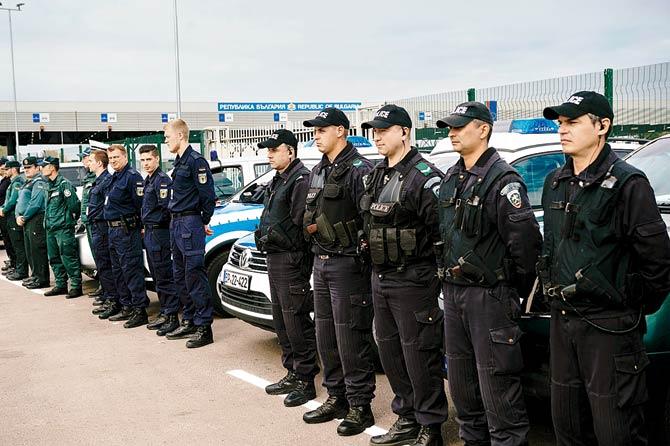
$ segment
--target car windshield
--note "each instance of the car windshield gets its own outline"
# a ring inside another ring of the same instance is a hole
[[[626,161],[646,174],[655,193],[657,202],[659,206],[670,206],[670,177],[667,170],[670,166],[670,138],[662,138],[648,144],[648,145],[629,156]]]

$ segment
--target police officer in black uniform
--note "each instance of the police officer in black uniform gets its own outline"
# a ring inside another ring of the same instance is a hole
[[[365,214],[365,231],[373,268],[372,283],[376,335],[381,361],[395,395],[391,408],[399,417],[387,434],[372,437],[370,445],[388,445],[405,444],[442,446],[441,424],[447,420],[448,410],[442,375],[443,341],[443,313],[437,304],[441,286],[436,274],[436,263],[433,245],[440,241],[437,206],[437,195],[442,174],[435,166],[425,160],[416,148],[411,147],[412,120],[404,108],[389,104],[380,108],[371,121],[361,124],[364,129],[374,128],[374,143],[384,158],[364,180],[366,191],[361,202],[361,209]]]
[[[538,268],[545,292],[551,301],[551,329],[550,333],[552,414],[557,443],[561,445],[627,445],[648,444],[644,421],[644,403],[647,399],[645,370],[649,362],[642,339],[645,329],[644,315],[656,312],[670,290],[670,241],[648,180],[642,172],[618,158],[606,141],[612,127],[613,110],[605,97],[591,90],[574,93],[563,105],[545,108],[544,115],[547,119],[558,119],[563,152],[569,156],[565,165],[547,176],[543,190],[544,228],[545,243]]]
[[[186,344],[187,348],[197,348],[213,343],[213,336],[211,326],[213,314],[210,291],[204,263],[205,237],[213,233],[208,225],[213,214],[216,201],[213,178],[207,160],[200,154],[194,151],[188,142],[189,136],[189,128],[183,120],[177,119],[166,124],[164,132],[166,142],[171,153],[177,154],[174,164],[172,191],[168,207],[171,213],[170,227],[174,280],[184,308],[181,326],[166,335],[167,339],[179,339],[192,336]]]
[[[284,378],[266,387],[266,393],[273,395],[288,394],[283,403],[288,407],[300,406],[316,396],[314,378],[318,371],[314,322],[310,315],[314,308],[310,282],[313,257],[302,233],[302,227],[308,184],[309,171],[297,157],[297,139],[290,130],[280,129],[273,132],[267,140],[258,144],[258,148],[267,148],[269,163],[277,172],[265,193],[264,207],[258,229],[255,234],[257,248],[266,253],[271,295],[274,326],[282,349],[282,364],[288,372]]]
[[[370,266],[357,256],[359,233],[362,229],[362,220],[358,206],[364,191],[362,179],[372,168],[371,162],[362,157],[347,139],[349,120],[341,110],[334,108],[325,108],[314,119],[303,122],[306,127],[314,127],[315,146],[325,155],[311,172],[303,225],[314,254],[314,307],[318,350],[323,368],[323,384],[330,396],[318,409],[304,413],[303,420],[307,423],[320,423],[344,417],[337,429],[338,435],[358,435],[375,422],[370,403],[374,396],[375,380],[373,361],[372,330],[373,309],[370,288]]]
[[[527,296],[535,279],[535,264],[541,248],[541,235],[527,196],[526,187],[518,173],[505,162],[494,148],[488,146],[493,124],[490,112],[483,103],[467,102],[460,105],[447,117],[437,122],[439,128],[449,127],[449,134],[454,150],[462,156],[446,173],[439,190],[439,206],[440,228],[443,242],[440,270],[445,282],[443,286],[447,361],[449,377],[448,384],[458,416],[461,437],[466,444],[522,445],[527,443],[529,426],[520,379],[523,363],[519,340],[522,333],[516,321],[520,313],[520,296]]]
[[[9,231],[7,223],[7,217],[0,213],[0,234],[2,237],[4,247],[8,257],[2,269],[6,271],[14,268],[16,261],[16,255],[12,246],[11,240],[9,236]],[[5,165],[8,160],[4,156],[0,160],[0,210],[4,204],[8,194],[11,181],[10,175]]]
[[[142,168],[147,174],[144,183],[142,210],[143,240],[152,277],[153,277],[160,304],[160,312],[158,317],[148,323],[147,328],[151,330],[157,330],[157,335],[163,336],[179,327],[178,314],[180,305],[173,278],[169,227],[170,217],[168,206],[172,184],[172,180],[160,167],[160,157],[156,146],[150,145],[144,145],[139,148],[139,157]]]
[[[134,328],[148,323],[146,308],[149,304],[145,287],[140,215],[142,205],[144,182],[139,172],[128,164],[127,152],[123,145],[114,144],[109,147],[107,151],[110,164],[115,171],[108,186],[103,209],[104,218],[107,222],[113,272],[117,282],[117,289],[122,307],[119,313],[109,317],[110,321],[126,320],[124,328]]]

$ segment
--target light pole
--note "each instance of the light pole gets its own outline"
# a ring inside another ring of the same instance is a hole
[[[15,149],[17,157],[18,156],[19,148],[19,140],[17,110],[17,98],[16,89],[15,70],[14,57],[13,42],[12,19],[12,11],[21,11],[21,7],[25,5],[24,3],[18,3],[15,8],[3,7],[0,1],[0,10],[6,10],[8,13],[9,24],[10,46],[13,91],[14,111],[15,133],[16,145]]]
[[[175,53],[176,86],[177,102],[177,117],[181,119],[181,99],[180,76],[180,68],[179,45],[178,18],[177,0],[173,0],[174,10],[174,31]]]

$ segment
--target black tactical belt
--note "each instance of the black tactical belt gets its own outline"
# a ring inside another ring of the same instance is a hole
[[[171,213],[172,217],[174,218],[178,218],[187,216],[191,216],[196,215],[200,216],[202,214],[198,211],[187,211],[183,212],[175,212]]]
[[[145,224],[143,225],[144,229],[169,229],[169,224]]]

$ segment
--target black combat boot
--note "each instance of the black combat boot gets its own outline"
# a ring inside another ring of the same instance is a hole
[[[117,321],[122,321],[130,319],[133,313],[133,308],[129,306],[123,306],[120,312],[117,314],[113,316],[109,317],[109,320],[114,322]]]
[[[97,314],[95,315],[102,313],[107,310],[112,302],[111,300],[106,300],[102,302],[101,303],[101,304],[92,310],[92,314]]]
[[[37,289],[46,288],[50,286],[50,282],[45,282],[43,283],[38,281],[34,281],[25,285],[25,288],[30,289]]]
[[[107,319],[121,312],[121,306],[118,302],[112,301],[110,300],[108,305],[106,309],[97,316],[101,319]]]
[[[417,439],[421,426],[416,420],[400,416],[398,418],[386,434],[371,437],[370,445],[379,445],[390,446],[403,445],[414,442]]]
[[[161,313],[154,319],[147,324],[147,329],[152,330],[156,330],[160,328],[167,320],[167,316]]]
[[[213,343],[213,335],[210,323],[209,324],[197,326],[196,332],[186,344],[186,348],[197,348],[205,346],[209,344]]]
[[[95,298],[92,304],[94,306],[102,306],[107,301],[103,296],[99,296]]]
[[[265,387],[266,393],[270,395],[282,395],[287,394],[294,390],[298,382],[298,378],[293,371],[289,370],[286,375],[277,382],[269,385]]]
[[[411,443],[412,446],[442,446],[444,445],[441,433],[441,425],[432,425],[430,426],[421,426],[418,437],[414,443]]]
[[[344,418],[347,414],[349,409],[349,405],[344,395],[336,396],[331,395],[327,399],[321,406],[314,410],[306,412],[303,416],[303,421],[309,424],[324,423],[336,419]]]
[[[145,308],[134,308],[131,317],[124,324],[124,328],[134,328],[143,325],[147,324],[148,318]]]
[[[166,316],[166,320],[163,325],[162,325],[157,329],[156,334],[159,336],[164,336],[168,333],[172,332],[180,327],[178,316],[177,314],[171,314]]]
[[[177,339],[181,339],[192,336],[196,331],[196,327],[191,320],[182,320],[181,325],[173,331],[166,334],[166,338],[172,340]]]
[[[97,286],[99,287],[95,290],[87,294],[90,298],[102,296],[103,292],[101,286]]]
[[[83,295],[83,292],[81,287],[77,288],[71,288],[67,294],[66,299],[70,299],[79,297]]]
[[[284,399],[284,405],[287,407],[294,407],[302,405],[316,397],[316,392],[313,379],[305,381],[299,379],[295,387]]]
[[[67,288],[63,287],[55,287],[50,290],[46,291],[43,296],[50,296],[65,295],[69,294]]]
[[[339,425],[337,429],[338,436],[350,436],[360,434],[367,428],[374,425],[375,420],[369,404],[365,405],[351,407],[344,419]]]

